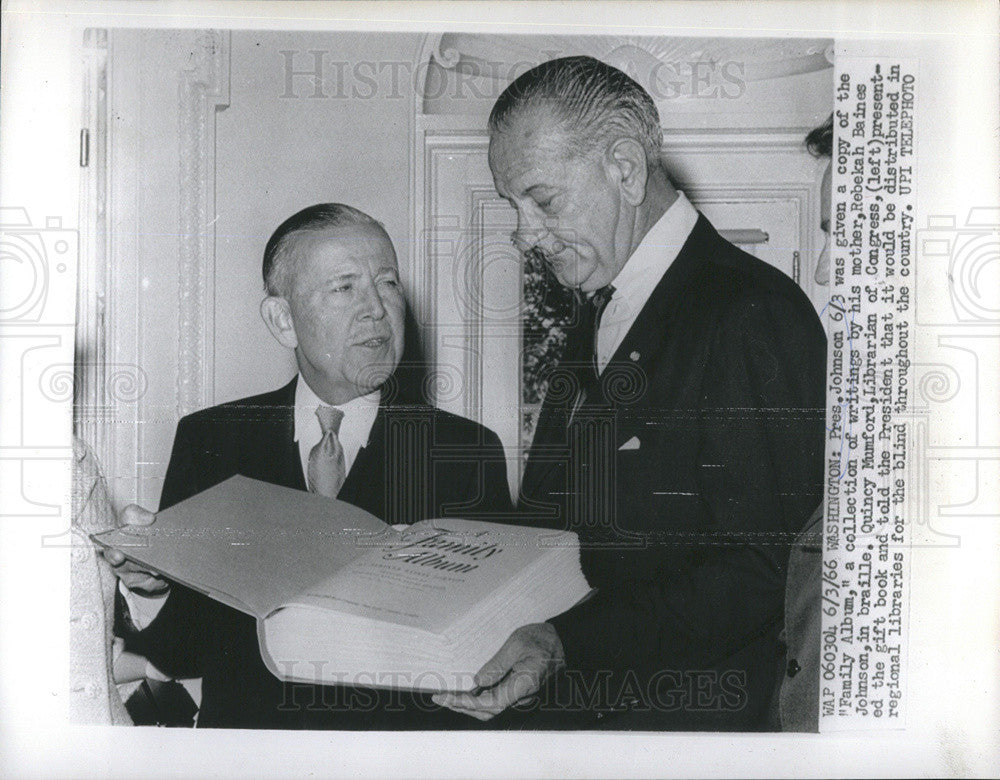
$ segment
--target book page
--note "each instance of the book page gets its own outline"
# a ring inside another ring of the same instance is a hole
[[[104,546],[116,548],[132,559],[239,610],[259,617],[365,552],[372,539],[397,533],[373,516],[349,504],[239,476],[235,476],[159,514],[151,526],[119,529],[95,535],[95,541]]]
[[[443,633],[479,603],[547,552],[540,541],[541,536],[551,537],[552,532],[456,519],[424,521],[401,533],[395,542],[377,548],[354,560],[326,580],[309,589],[295,604],[336,610],[357,616],[439,633]]]

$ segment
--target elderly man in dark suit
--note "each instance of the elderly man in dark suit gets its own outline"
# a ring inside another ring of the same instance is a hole
[[[338,498],[358,506],[392,524],[411,523],[434,517],[458,516],[496,519],[511,511],[503,453],[497,435],[475,423],[421,403],[403,373],[405,306],[393,245],[381,225],[364,213],[342,204],[322,204],[302,210],[279,226],[266,246],[263,273],[267,293],[260,310],[271,335],[295,353],[299,374],[281,389],[200,411],[180,420],[159,506],[165,509],[236,474]],[[111,554],[127,587],[151,595],[169,588],[169,596],[149,626],[126,637],[126,648],[148,657],[160,671],[174,677],[202,677],[201,727],[384,729],[466,728],[469,720],[437,706],[424,697],[398,692],[336,686],[322,687],[283,683],[270,673],[261,660],[254,619],[177,584],[166,583]],[[126,512],[128,522],[150,522],[152,516],[135,506]]]
[[[761,729],[777,667],[789,544],[820,500],[823,470],[825,342],[823,330],[807,297],[788,276],[726,242],[671,183],[661,161],[661,130],[655,104],[641,86],[621,71],[586,56],[549,61],[521,75],[497,100],[490,118],[489,161],[497,191],[517,212],[515,243],[523,252],[539,254],[560,284],[579,292],[580,311],[559,367],[552,373],[525,472],[519,507],[528,522],[575,530],[581,536],[583,571],[596,590],[590,599],[548,622],[520,628],[479,674],[480,692],[438,695],[436,701],[481,719],[533,716],[535,725],[622,729]]]

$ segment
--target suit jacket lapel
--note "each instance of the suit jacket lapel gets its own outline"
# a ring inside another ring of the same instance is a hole
[[[423,403],[388,403],[384,394],[366,446],[360,450],[338,497],[373,514],[389,524],[410,523],[432,516],[439,510],[436,505],[432,451],[435,444],[435,409]]]
[[[306,486],[297,444],[294,439],[294,405],[297,377],[273,395],[270,403],[246,411],[248,418],[244,427],[246,441],[241,444],[241,473],[288,487],[305,490]]]
[[[578,315],[577,325],[568,332],[564,351],[557,364],[556,375],[550,382],[550,387],[556,383],[573,383],[570,393],[546,391],[533,437],[520,491],[529,496],[549,475],[551,471],[565,456],[567,441],[567,426],[578,379],[578,366],[589,360],[590,336],[586,331],[585,318]],[[558,397],[558,402],[552,399]]]
[[[696,224],[677,256],[659,281],[609,362],[607,367],[635,365],[644,370],[655,363],[667,339],[671,322],[676,315],[681,296],[689,294],[688,280],[700,261],[705,257],[714,231],[704,216],[699,214]]]
[[[302,491],[308,490],[298,444],[295,440],[295,403],[296,377],[287,385],[274,393],[268,403],[245,411],[246,419],[242,431],[240,474]],[[386,413],[384,405],[379,407],[367,445],[360,450],[337,497],[381,517],[385,514],[385,447]]]
[[[634,366],[649,373],[666,341],[670,323],[676,313],[677,304],[685,290],[688,279],[700,260],[709,252],[715,231],[703,215],[699,215],[696,225],[673,262],[662,277],[604,370]],[[522,493],[530,497],[567,452],[559,452],[559,444],[565,448],[567,419],[566,404],[553,404],[547,392],[533,440],[522,486]],[[578,363],[590,359],[586,353],[589,340],[577,327],[570,334],[565,355],[560,361],[560,368],[568,361]]]
[[[338,495],[338,499],[355,505],[388,522],[385,517],[386,507],[385,495],[386,485],[385,469],[386,455],[385,443],[386,435],[386,409],[383,402],[379,407],[369,435],[368,442],[359,451]]]

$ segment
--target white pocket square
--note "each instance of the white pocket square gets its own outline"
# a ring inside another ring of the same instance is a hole
[[[641,446],[641,442],[637,436],[634,436],[631,438],[618,448],[619,451],[639,450]]]

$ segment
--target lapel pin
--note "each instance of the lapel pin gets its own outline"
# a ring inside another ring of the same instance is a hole
[[[630,359],[633,361],[638,361],[640,357],[640,353],[638,351],[634,351],[630,353]]]

